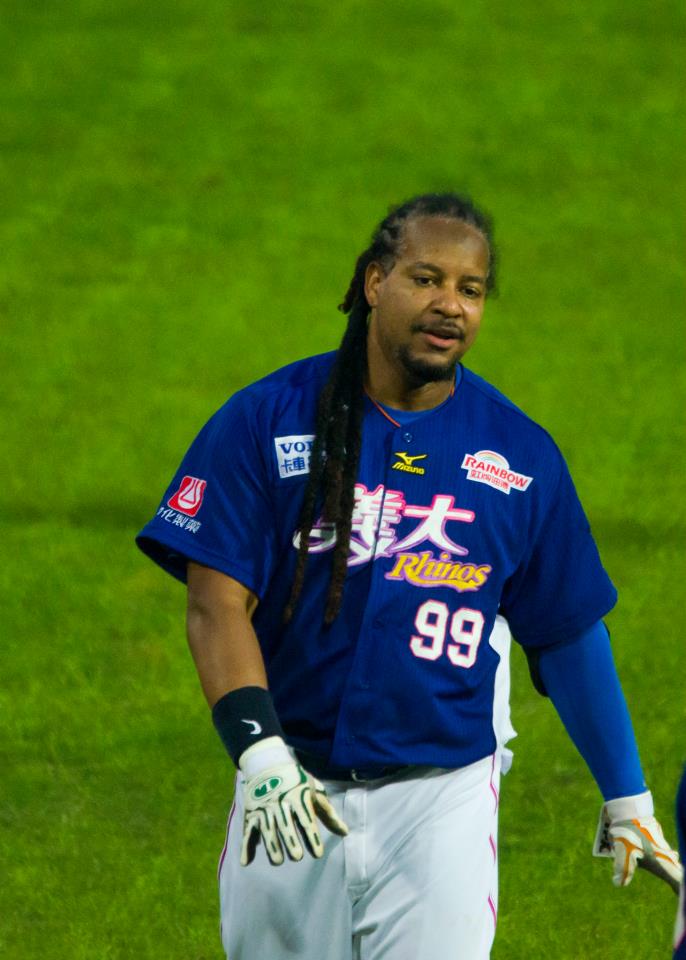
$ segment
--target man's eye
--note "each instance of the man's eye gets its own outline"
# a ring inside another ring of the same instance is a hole
[[[463,293],[468,297],[473,299],[480,297],[480,291],[478,288],[470,287],[463,288]]]
[[[414,280],[417,285],[425,287],[429,286],[435,283],[435,278],[426,276],[415,276]]]

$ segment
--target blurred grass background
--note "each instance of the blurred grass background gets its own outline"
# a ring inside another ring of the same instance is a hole
[[[231,790],[231,770],[210,724],[183,638],[183,590],[135,552],[133,541],[199,426],[235,389],[292,359],[336,346],[343,324],[335,309],[347,286],[355,257],[390,204],[431,188],[467,191],[496,216],[502,287],[468,362],[552,431],[567,456],[621,602],[610,619],[618,662],[659,814],[673,839],[673,791],[686,753],[683,621],[684,544],[683,103],[678,94],[684,50],[683,8],[673,0],[630,6],[617,0],[476,2],[279,3],[101,0],[5,0],[0,9],[3,54],[0,63],[0,357],[4,508],[1,513],[3,662],[0,686],[0,954],[9,958],[221,960],[214,875]],[[514,769],[504,783],[501,836],[501,910],[493,960],[668,957],[675,902],[668,889],[642,874],[626,892],[611,888],[608,865],[589,858],[600,796],[549,705],[533,692],[520,651],[515,651],[513,705],[519,736]]]

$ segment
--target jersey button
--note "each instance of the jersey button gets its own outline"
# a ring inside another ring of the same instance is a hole
[[[403,441],[407,443],[411,443],[413,439],[413,435],[409,431],[405,431],[404,433],[403,431],[402,437]]]

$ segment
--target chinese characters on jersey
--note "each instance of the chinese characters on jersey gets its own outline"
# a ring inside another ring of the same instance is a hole
[[[385,489],[382,484],[369,491],[364,484],[356,484],[348,565],[352,567],[383,557],[394,557],[396,562],[385,578],[391,580],[404,580],[418,587],[448,586],[460,592],[478,590],[486,581],[492,568],[488,565],[457,561],[454,557],[466,557],[469,551],[450,536],[447,529],[449,523],[473,523],[475,512],[454,507],[454,496],[437,494],[428,506],[407,503],[401,491]],[[309,553],[321,553],[332,549],[336,539],[334,526],[320,521],[310,530]],[[400,539],[396,528],[405,517],[418,521],[413,530]],[[438,557],[429,549],[414,551],[419,546],[438,548]],[[299,533],[293,539],[294,547],[299,545]]]

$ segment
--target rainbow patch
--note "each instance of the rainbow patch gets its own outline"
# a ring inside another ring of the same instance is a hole
[[[509,495],[511,489],[525,492],[534,478],[519,473],[511,469],[507,459],[495,451],[483,450],[473,454],[466,454],[460,467],[467,471],[467,479],[488,485]]]

